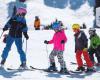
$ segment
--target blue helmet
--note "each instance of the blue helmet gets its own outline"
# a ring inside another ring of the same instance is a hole
[[[58,22],[54,22],[52,25],[53,30],[54,29],[58,29],[58,31],[61,27],[60,23]]]

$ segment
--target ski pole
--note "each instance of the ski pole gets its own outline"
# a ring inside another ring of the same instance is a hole
[[[4,31],[3,31],[0,36],[0,40],[2,36],[4,32]]]
[[[46,43],[46,47],[47,59],[49,55],[48,54],[48,48]],[[48,67],[49,65],[49,60],[48,62]]]
[[[27,39],[26,42],[26,46],[25,53],[27,53]]]
[[[46,45],[46,51],[48,57],[48,52],[47,43]]]

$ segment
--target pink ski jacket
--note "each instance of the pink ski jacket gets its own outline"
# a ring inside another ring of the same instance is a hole
[[[54,36],[53,36],[52,40],[49,41],[49,44],[53,44],[52,43],[54,44],[54,48],[52,49],[60,51],[64,51],[65,45],[65,43],[62,44],[61,41],[64,40],[64,42],[67,42],[67,38],[64,32],[64,30],[60,30],[62,31],[55,32]]]

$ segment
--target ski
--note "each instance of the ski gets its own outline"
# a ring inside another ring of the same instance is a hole
[[[34,70],[38,70],[48,72],[58,72],[56,71],[48,71],[48,69],[42,69],[36,68],[32,66],[29,67]]]
[[[32,69],[17,69],[11,68],[7,68],[7,70],[13,70],[24,71],[35,71]]]
[[[74,71],[70,70],[71,73],[77,73],[82,74],[80,73],[85,73],[85,71]]]
[[[38,70],[50,73],[56,73],[66,75],[70,75],[72,73],[68,72],[70,73],[61,73],[58,71],[50,71],[47,69],[42,69],[36,68],[32,66],[29,67],[34,70]]]
[[[95,71],[89,71],[87,72],[86,70],[84,71],[74,71],[70,70],[71,73],[80,73],[78,74],[87,73],[93,73],[98,72],[94,70]]]
[[[71,64],[76,65],[78,64],[75,62],[70,62]],[[88,66],[85,64],[83,64],[83,66]]]

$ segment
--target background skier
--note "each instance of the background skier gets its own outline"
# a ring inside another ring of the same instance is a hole
[[[34,26],[35,30],[40,30],[40,23],[41,25],[39,17],[37,16],[35,16]]]

